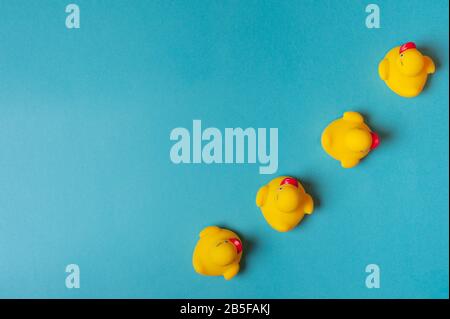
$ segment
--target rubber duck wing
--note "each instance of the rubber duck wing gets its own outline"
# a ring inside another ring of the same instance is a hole
[[[359,160],[355,158],[347,158],[349,159],[345,159],[341,160],[341,166],[344,168],[351,168],[355,166],[359,163]]]
[[[358,123],[363,123],[364,121],[364,120],[361,114],[357,112],[353,112],[349,111],[350,112],[345,112],[343,116],[343,119],[347,121]]]
[[[262,187],[258,190],[256,197],[256,204],[258,207],[262,207],[264,204],[266,198],[268,194],[268,189],[270,188],[266,185]]]
[[[223,275],[226,280],[230,280],[231,279],[235,276],[236,276],[240,269],[240,267],[238,263],[234,263],[236,264],[231,265],[224,273]]]
[[[314,203],[312,197],[308,194],[306,194],[305,201],[304,209],[304,213],[308,214],[312,214],[312,213],[314,209]]]
[[[200,232],[199,237],[202,238],[202,237],[216,233],[220,231],[220,228],[216,226],[209,226],[205,228]]]
[[[430,57],[426,56],[424,56],[425,66],[427,74],[431,74],[435,73],[435,69],[436,69],[435,65],[433,61]]]
[[[389,75],[389,60],[387,59],[383,59],[380,63],[378,67],[378,69],[379,75],[381,79],[386,81],[388,79]]]

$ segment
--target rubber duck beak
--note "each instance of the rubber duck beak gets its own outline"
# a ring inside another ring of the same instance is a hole
[[[235,247],[238,254],[241,252],[242,252],[242,244],[240,240],[236,238],[230,238],[229,240]]]
[[[416,49],[416,44],[413,42],[408,42],[400,46],[399,50],[399,54],[401,54],[407,50],[410,49]]]
[[[370,149],[372,150],[378,147],[380,143],[380,139],[378,134],[373,132],[371,132],[372,142]]]

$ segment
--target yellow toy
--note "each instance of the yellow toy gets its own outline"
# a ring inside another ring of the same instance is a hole
[[[364,158],[368,153],[379,145],[380,140],[377,134],[371,131],[369,127],[364,122],[362,115],[356,112],[345,112],[342,118],[334,121],[323,131],[321,139],[322,146],[327,153],[332,157],[341,162],[342,167],[349,168],[356,166],[362,158]]]
[[[297,226],[301,221],[305,214],[312,214],[314,207],[313,198],[307,194],[301,184],[294,178],[285,176],[281,176],[274,179],[264,186],[259,189],[256,198],[256,204],[261,210],[263,215],[270,226],[280,232],[286,232],[291,230]]]
[[[414,97],[420,94],[427,81],[428,74],[431,74],[435,72],[435,65],[431,58],[423,55],[417,50],[416,45],[412,42],[407,43],[396,47],[390,50],[385,57],[380,63],[378,69],[379,75],[385,82],[390,89],[402,97]]]
[[[208,226],[200,232],[199,236],[200,238],[194,250],[192,262],[196,272],[203,275],[214,276],[221,276],[223,275],[226,280],[230,280],[232,278],[238,273],[240,268],[239,263],[241,259],[243,250],[242,243],[238,236],[232,231],[214,226]]]

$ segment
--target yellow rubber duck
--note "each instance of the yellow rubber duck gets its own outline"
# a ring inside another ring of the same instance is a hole
[[[422,55],[413,42],[408,42],[408,43],[395,47],[388,52],[385,57],[380,63],[378,69],[380,78],[385,81],[385,82],[389,88],[400,96],[410,98],[419,95],[422,91],[426,83],[428,75],[435,72],[435,65],[433,61],[430,57]]]
[[[286,176],[281,176],[274,179],[264,186],[259,189],[256,196],[256,204],[261,210],[263,215],[270,226],[280,232],[286,232],[291,230],[297,226],[301,221],[305,214],[311,214],[314,209],[314,205],[312,197],[306,193],[304,189],[297,179]]]
[[[322,146],[326,152],[335,159],[341,162],[342,167],[349,168],[356,166],[362,158],[364,158],[368,153],[379,145],[380,141],[379,137],[376,133],[372,132],[368,126],[364,123],[364,119],[362,115],[356,112],[345,112],[342,118],[334,121],[326,127],[322,134],[321,140]]]
[[[201,231],[199,235],[200,238],[194,250],[192,262],[196,272],[203,275],[214,276],[223,276],[226,280],[230,280],[232,278],[238,273],[240,268],[239,263],[241,259],[243,247],[242,242],[235,232],[215,226],[208,226]]]

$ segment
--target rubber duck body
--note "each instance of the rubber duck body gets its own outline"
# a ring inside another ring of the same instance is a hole
[[[380,78],[385,81],[386,85],[393,91],[400,96],[409,98],[417,96],[421,93],[427,81],[428,75],[435,72],[435,64],[431,58],[423,55],[416,47],[415,43],[411,42],[395,47],[389,51],[379,65],[378,70]]]
[[[351,168],[357,165],[361,159],[368,155],[370,151],[378,147],[380,140],[378,135],[370,130],[370,129],[364,122],[362,115],[356,112],[345,112],[342,118],[334,121],[326,127],[322,134],[321,140],[322,146],[326,152],[335,159],[341,162],[342,167],[347,168]]]
[[[200,232],[199,237],[200,237],[194,250],[192,262],[195,271],[200,274],[210,276],[223,276],[226,280],[230,280],[232,278],[238,273],[240,268],[239,263],[241,259],[243,250],[242,242],[238,235],[232,231],[215,226],[208,226]]]
[[[311,214],[314,209],[314,205],[312,197],[306,193],[303,187],[297,179],[287,176],[281,176],[274,179],[264,186],[259,189],[256,198],[256,205],[260,208],[263,215],[269,225],[274,229],[280,232],[286,232],[291,230],[297,226],[301,221],[305,214]]]

